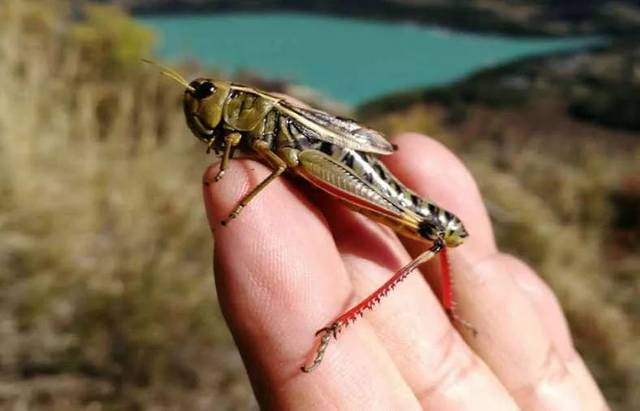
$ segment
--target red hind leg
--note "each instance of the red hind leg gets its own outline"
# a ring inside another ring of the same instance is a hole
[[[365,310],[370,309],[392,290],[414,270],[420,265],[424,263],[430,259],[440,251],[445,249],[441,242],[436,242],[429,250],[425,251],[404,267],[397,272],[387,281],[383,285],[362,301],[341,315],[329,326],[318,331],[316,335],[322,334],[321,340],[314,359],[310,365],[300,368],[305,372],[311,372],[320,364],[332,336],[336,338],[343,327],[348,325],[356,320],[359,316],[362,317]]]
[[[470,331],[475,336],[478,334],[477,330],[468,322],[460,318],[455,311],[455,302],[453,298],[453,283],[450,271],[449,261],[446,247],[443,247],[439,254],[440,260],[440,270],[442,294],[441,299],[442,305],[451,321],[461,325]]]
[[[443,307],[448,313],[453,311],[453,307],[454,303],[453,298],[452,281],[450,272],[450,268],[448,258],[447,249],[448,248],[444,247],[440,252],[440,267],[441,285],[442,291],[441,302]]]

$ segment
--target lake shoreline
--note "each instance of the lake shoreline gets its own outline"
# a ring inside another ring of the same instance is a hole
[[[632,134],[640,131],[640,83],[634,68],[640,63],[635,56],[640,52],[640,45],[634,42],[617,41],[605,44],[596,45],[579,50],[559,51],[543,55],[531,56],[505,63],[499,66],[481,69],[460,80],[434,87],[400,91],[364,103],[357,108],[359,115],[366,117],[403,110],[416,105],[433,103],[448,107],[454,112],[453,121],[464,118],[470,108],[480,106],[496,110],[525,109],[532,102],[546,98],[559,101],[567,116],[585,123]]]
[[[269,8],[237,8],[233,7],[212,9],[207,7],[181,7],[175,8],[169,6],[165,8],[157,9],[135,8],[131,9],[132,16],[137,18],[169,16],[202,15],[223,15],[250,14],[260,12],[267,14],[286,13],[308,15],[349,20],[354,19],[380,22],[413,24],[425,27],[458,32],[509,37],[533,37],[556,38],[571,37],[581,34],[574,33],[554,34],[547,32],[506,23],[490,21],[475,24],[457,23],[447,19],[443,22],[437,19],[414,20],[410,16],[361,13],[363,14],[353,15],[346,12],[308,9],[304,8],[279,8],[275,7]],[[494,23],[500,28],[495,28]]]
[[[564,37],[586,35],[600,35],[622,37],[635,37],[640,30],[640,23],[623,19],[619,16],[610,16],[606,5],[583,15],[573,16],[570,9],[565,10],[562,5],[538,5],[533,2],[525,2],[531,10],[527,11],[531,16],[527,18],[522,18],[523,11],[514,6],[504,5],[500,7],[489,8],[476,1],[466,5],[447,4],[405,4],[380,0],[368,2],[366,6],[354,1],[329,0],[318,4],[282,1],[273,1],[268,4],[257,5],[251,1],[236,1],[231,4],[195,4],[188,1],[178,1],[168,5],[148,0],[128,9],[136,16],[178,15],[182,14],[205,13],[217,14],[249,12],[298,12],[337,17],[347,17],[385,21],[402,21],[452,30],[518,37],[538,36],[543,37]],[[626,3],[624,7],[634,7]],[[118,3],[108,0],[104,2]]]

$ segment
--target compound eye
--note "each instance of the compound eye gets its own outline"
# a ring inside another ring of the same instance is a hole
[[[205,81],[196,87],[196,89],[194,93],[194,97],[198,99],[203,99],[208,97],[212,95],[215,91],[215,87],[213,83],[209,81]]]

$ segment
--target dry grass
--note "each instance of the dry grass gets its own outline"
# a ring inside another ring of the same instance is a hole
[[[186,130],[179,103],[180,93],[154,71],[139,64],[139,58],[148,55],[152,38],[131,45],[125,33],[137,33],[127,18],[108,9],[98,9],[89,24],[69,30],[64,13],[65,3],[10,1],[0,4],[0,193],[0,393],[0,408],[99,408],[96,401],[119,408],[193,404],[198,408],[236,408],[250,403],[251,394],[239,360],[216,305],[211,270],[211,244],[201,204],[200,177],[208,158]],[[128,44],[130,50],[123,55],[115,52]]]
[[[149,408],[246,409],[254,404],[244,372],[216,305],[211,270],[211,245],[200,201],[200,175],[207,161],[201,146],[185,129],[176,88],[149,68],[139,65],[139,58],[148,56],[154,37],[111,9],[94,9],[88,23],[71,25],[66,12],[67,1],[4,0],[0,5],[0,312],[0,409],[58,409]],[[481,138],[462,144],[454,133],[447,132],[435,112],[419,106],[405,112],[387,115],[378,125],[390,131],[410,129],[436,135],[461,153],[476,175],[489,202],[502,245],[529,260],[553,286],[569,314],[578,343],[613,403],[621,409],[639,409],[640,400],[633,387],[640,386],[638,261],[631,258],[636,251],[612,246],[614,209],[611,199],[637,158],[627,152],[605,157],[597,146],[577,150],[570,156],[548,150],[542,140]]]

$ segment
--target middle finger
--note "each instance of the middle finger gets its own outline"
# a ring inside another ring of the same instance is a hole
[[[405,379],[425,408],[446,409],[463,409],[477,407],[481,409],[516,409],[515,404],[489,369],[468,347],[452,326],[440,307],[439,302],[419,273],[414,273],[407,278],[375,307],[372,312],[366,312],[367,319]],[[337,245],[354,284],[355,295],[350,303],[357,303],[388,279],[393,273],[411,259],[395,236],[387,229],[334,203],[323,207]]]
[[[479,336],[467,338],[468,345],[488,364],[519,404],[525,409],[583,409],[577,386],[548,336],[534,309],[498,258],[485,209],[474,182],[460,161],[440,144],[423,136],[407,135],[397,140],[401,148],[388,162],[390,169],[400,175],[415,190],[423,195],[429,194],[437,203],[455,213],[465,222],[470,233],[469,241],[450,253],[453,271],[457,279],[456,288],[456,297],[462,309],[461,315],[478,329]],[[421,160],[427,156],[430,160],[427,166]],[[412,147],[403,151],[402,147]]]

